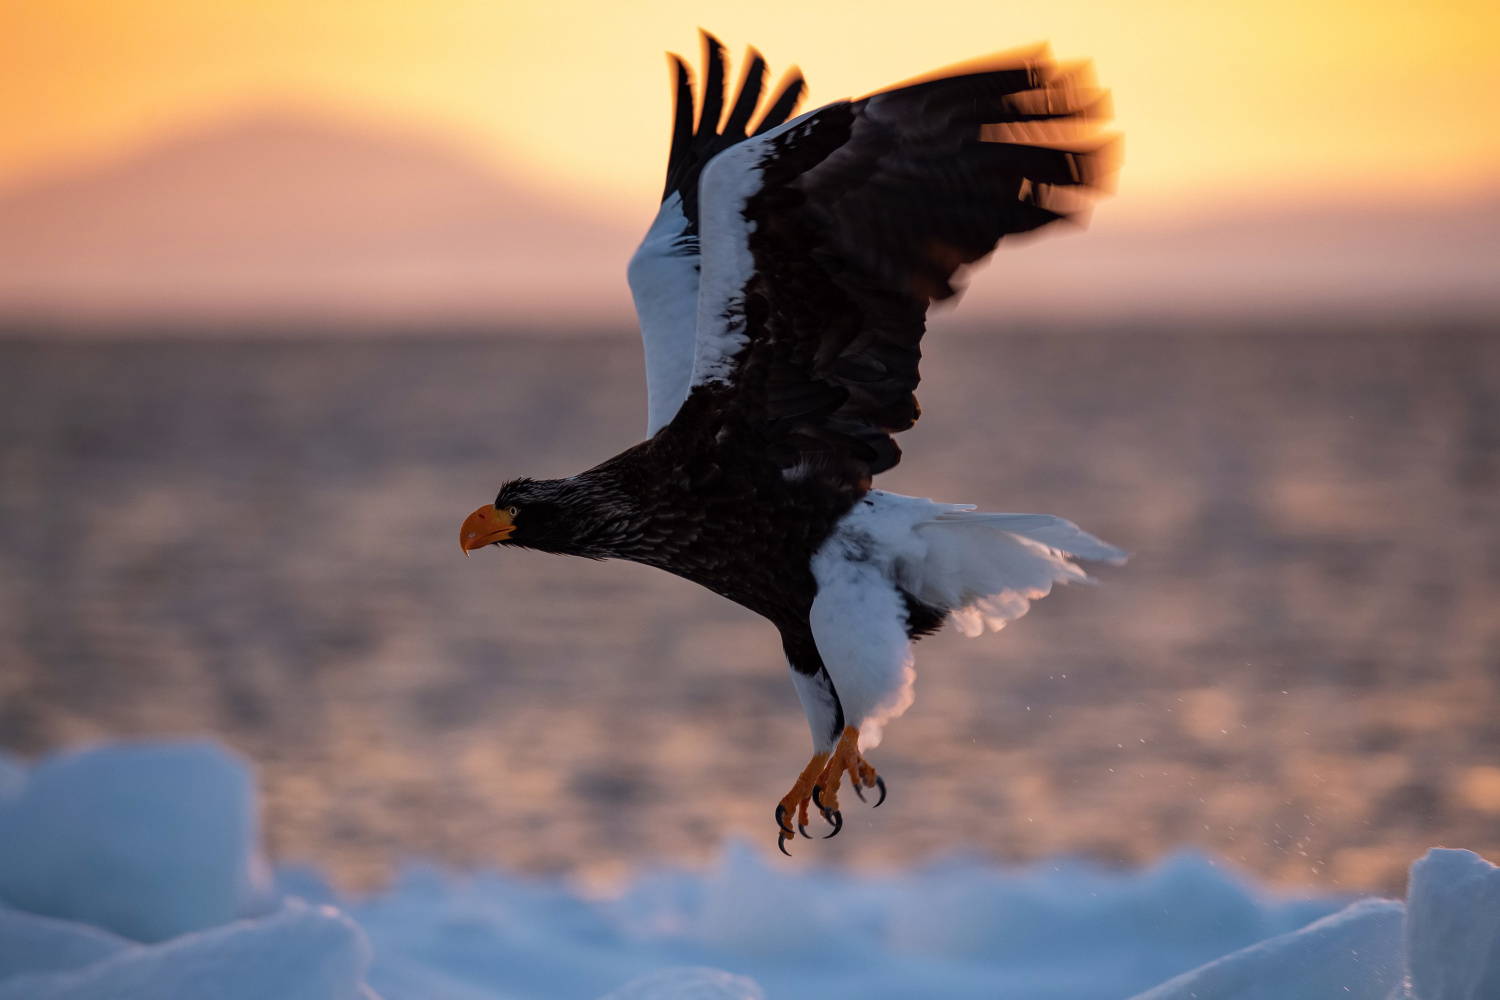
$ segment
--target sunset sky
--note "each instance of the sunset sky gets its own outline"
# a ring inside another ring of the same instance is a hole
[[[1127,161],[1112,213],[1187,213],[1203,203],[1459,201],[1500,187],[1500,5],[1491,0],[1223,0],[1061,0],[1045,4],[985,2],[760,2],[521,3],[471,0],[8,0],[0,4],[0,193],[127,154],[164,136],[221,118],[271,108],[307,110],[455,142],[484,160],[628,218],[650,212],[664,166],[669,107],[664,50],[698,58],[697,26],[718,32],[737,57],[753,41],[778,73],[795,61],[808,73],[813,103],[854,95],[978,54],[1047,40],[1061,59],[1093,58],[1100,81],[1112,90]]]

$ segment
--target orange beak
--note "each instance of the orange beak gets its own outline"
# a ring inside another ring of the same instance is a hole
[[[460,545],[466,555],[471,551],[506,539],[515,531],[515,525],[509,513],[498,509],[493,505],[487,505],[478,509],[466,518],[460,530]]]

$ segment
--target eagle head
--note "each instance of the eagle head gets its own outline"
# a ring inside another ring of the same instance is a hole
[[[598,514],[587,489],[575,480],[538,480],[522,478],[508,482],[501,487],[494,503],[480,508],[466,518],[460,529],[460,545],[465,554],[482,547],[495,544],[574,554],[592,554],[580,550]]]

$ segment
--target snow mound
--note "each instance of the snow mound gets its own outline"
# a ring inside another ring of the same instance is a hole
[[[918,998],[1015,1000],[1212,1000],[1493,1000],[1500,995],[1500,870],[1468,851],[1434,850],[1412,866],[1410,902],[1284,897],[1261,890],[1203,856],[1185,852],[1142,871],[1122,872],[1076,860],[1056,860],[1019,871],[961,858],[880,876],[831,871],[794,872],[746,843],[731,843],[709,872],[662,870],[641,873],[609,900],[585,897],[563,881],[413,867],[389,890],[367,899],[341,899],[313,869],[283,868],[270,885],[260,874],[252,775],[239,759],[207,742],[116,745],[62,754],[28,769],[0,759],[0,1000],[637,1000],[914,1000]]]
[[[1388,900],[1363,900],[1296,932],[1276,937],[1210,963],[1137,996],[1134,1000],[1321,1000],[1341,996],[1354,1000],[1386,1000],[1402,983],[1404,968],[1402,948],[1404,909],[1400,902]]]
[[[58,972],[84,967],[130,948],[132,943],[112,933],[83,924],[0,908],[0,982],[24,973]]]
[[[1500,997],[1500,870],[1470,851],[1434,849],[1412,865],[1408,902],[1409,923],[1407,937],[1412,994],[1420,1000],[1483,1000]]]
[[[315,907],[293,900],[275,915],[189,934],[159,945],[129,945],[109,957],[72,971],[21,975],[0,981],[0,1000],[356,1000],[371,997],[362,979],[370,958],[368,942],[357,925],[330,907]]]
[[[243,761],[210,742],[152,742],[119,745],[61,754],[42,761],[0,803],[0,902],[33,913],[91,924],[138,941],[159,941],[221,924],[252,911],[265,890],[265,865],[258,861],[254,778]]]

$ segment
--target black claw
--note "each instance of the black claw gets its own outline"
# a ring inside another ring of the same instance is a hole
[[[786,856],[791,857],[790,853],[786,849],[785,844],[788,838],[787,833],[783,832],[778,834],[778,846],[781,852]]]
[[[808,834],[803,824],[799,822],[797,826],[799,832],[805,839],[812,839],[810,834]]]
[[[841,815],[837,809],[828,807],[821,803],[819,797],[822,790],[821,786],[815,785],[812,794],[812,799],[819,809],[826,822],[835,826],[834,832],[823,839],[836,835],[842,824]]]
[[[784,838],[792,836],[790,826],[785,820],[786,810],[784,805],[778,804],[775,813],[775,817],[778,828]]]
[[[885,801],[887,792],[885,783],[883,779],[877,775],[875,781],[880,793],[879,800],[874,804],[877,808]]]
[[[867,802],[863,793],[859,782],[856,781],[851,782],[854,792],[861,802]]]
[[[842,825],[842,818],[841,813],[837,810],[832,810],[829,820],[834,826],[833,831],[822,839],[829,839],[835,836],[841,831]]]

